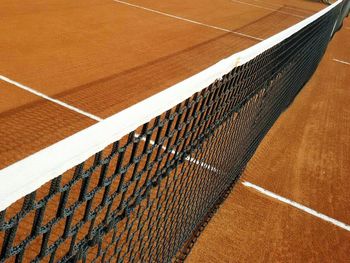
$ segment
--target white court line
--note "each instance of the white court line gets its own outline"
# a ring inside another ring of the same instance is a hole
[[[296,17],[301,18],[305,18],[305,16],[298,15],[292,14],[288,12],[281,11],[277,9],[266,7],[254,4],[249,3],[236,0],[231,0],[231,2],[233,2],[243,4],[250,6],[251,6],[262,9],[273,11],[280,13],[285,14]]]
[[[333,61],[337,61],[336,62],[348,65],[350,65],[350,62],[342,61],[344,60],[333,59]]]
[[[263,194],[282,202],[292,206],[305,212],[325,221],[326,221],[339,227],[348,231],[350,231],[350,225],[348,225],[344,223],[330,217],[298,203],[269,191],[261,187],[246,181],[241,183],[245,186],[252,188]]]
[[[68,104],[59,100],[52,98],[36,90],[17,82],[6,77],[2,75],[0,75],[0,79],[4,81],[14,85],[20,88],[38,96],[42,98],[47,100],[64,107],[83,115],[97,121],[102,121],[103,119],[99,117],[87,112],[75,107]]]
[[[222,31],[238,35],[252,39],[260,41],[263,41],[264,39],[256,37],[242,33],[235,31],[230,30],[215,26],[203,23],[193,20],[163,12],[159,11],[149,8],[126,2],[119,0],[113,0],[113,1],[118,3],[123,4],[130,6],[148,11],[162,15],[180,20],[184,21],[203,26]]]

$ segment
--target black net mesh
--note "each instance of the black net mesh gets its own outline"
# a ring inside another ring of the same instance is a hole
[[[0,213],[0,262],[7,262],[144,262],[169,262],[176,259],[181,260],[186,251],[183,247],[191,241],[202,224],[236,181],[267,131],[312,75],[324,53],[339,11],[337,7],[296,33],[245,64],[236,68],[208,87],[179,104],[103,150],[15,203]]]

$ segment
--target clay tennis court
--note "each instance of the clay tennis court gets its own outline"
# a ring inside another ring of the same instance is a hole
[[[273,7],[274,11],[225,0],[216,2],[208,1],[200,4],[194,1],[185,5],[181,1],[170,4],[147,1],[147,3],[106,1],[71,2],[65,1],[54,1],[49,5],[39,1],[23,5],[18,1],[3,1],[1,11],[2,44],[0,69],[1,75],[52,98],[63,102],[100,118],[105,118],[180,81],[189,77],[228,56],[244,49],[294,24],[324,6],[320,4],[310,5],[314,10],[296,10],[283,7]],[[96,120],[58,105],[7,82],[2,80],[1,127],[2,138],[0,159],[2,168],[93,124]],[[185,19],[207,24],[207,26],[187,21]],[[298,16],[285,14],[286,10]]]
[[[74,1],[33,1],[25,3],[15,0],[5,0],[0,3],[0,77],[0,169],[5,169],[38,152],[110,117],[198,73],[233,54],[253,46],[298,23],[325,8],[324,4],[314,1],[247,0],[187,1],[102,0]],[[350,81],[350,21],[345,19],[343,27],[333,38],[315,74],[273,126],[249,162],[240,180],[205,228],[187,258],[188,262],[305,261],[346,262],[350,260],[349,177],[350,172],[349,93],[347,89]],[[40,254],[40,243],[31,242],[31,253],[25,254],[23,261],[30,260]],[[304,207],[300,209],[258,190],[268,191]],[[14,234],[16,242],[21,242],[21,231]],[[325,216],[318,217],[308,211],[305,207]],[[193,158],[186,160],[196,164],[200,163]],[[133,156],[134,150],[130,150],[125,156]],[[4,240],[6,235],[0,232],[0,238]],[[65,251],[56,253],[63,257]]]

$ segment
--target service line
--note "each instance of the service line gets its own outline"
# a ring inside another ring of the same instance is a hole
[[[159,14],[165,16],[177,19],[183,21],[199,25],[218,30],[249,38],[254,40],[263,41],[264,39],[256,37],[250,35],[227,29],[216,26],[211,25],[193,20],[178,16],[163,12],[153,9],[134,4],[127,2],[119,0],[112,0],[115,2],[126,5],[145,10],[151,12]]]
[[[333,61],[343,64],[348,65],[350,65],[350,62],[345,61],[337,59],[333,59]]]
[[[324,221],[326,221],[330,223],[348,231],[350,231],[350,225],[348,225],[342,222],[323,214],[303,205],[291,200],[274,193],[261,187],[249,182],[245,181],[241,183],[247,187],[252,188],[261,193],[272,198],[301,210],[318,218]]]

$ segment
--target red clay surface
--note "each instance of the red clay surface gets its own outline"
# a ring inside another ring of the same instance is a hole
[[[306,4],[304,9],[297,7],[293,1],[283,4],[273,4],[266,7],[258,1],[190,1],[186,3],[177,0],[169,1],[129,1],[140,7],[129,6],[123,3],[110,0],[66,1],[51,0],[49,5],[44,1],[34,1],[24,4],[17,0],[2,0],[0,6],[0,29],[2,33],[0,40],[0,74],[13,80],[102,118],[109,116],[195,74],[222,59],[259,42],[255,38],[266,38],[294,24],[322,7],[319,3]],[[62,135],[59,128],[55,133],[49,129],[56,129],[47,121],[42,124],[43,119],[25,117],[29,112],[42,116],[48,111],[45,100],[32,99],[24,102],[21,98],[10,98],[12,108],[16,108],[16,117],[22,125],[4,124],[15,115],[2,107],[0,121],[3,127],[0,132],[1,136],[5,138],[11,137],[0,142],[0,169],[29,155],[93,123],[93,121],[82,124],[79,118],[65,118],[64,124],[70,132]],[[40,133],[29,132],[20,126],[41,126]],[[182,20],[183,18],[210,25],[201,25]],[[18,143],[27,145],[18,152]],[[142,8],[157,10],[166,14],[157,13]],[[51,108],[47,115],[54,114],[59,115],[59,111],[53,114]],[[247,34],[254,38],[247,37],[239,34]],[[233,30],[234,34],[224,30]]]
[[[211,263],[226,262],[350,262],[349,247],[350,233],[337,227],[287,205],[276,201],[247,188],[238,183],[233,191],[216,213],[196,242],[186,262],[190,263],[205,262]]]
[[[17,0],[3,0],[0,5],[0,29],[2,33],[0,40],[0,74],[13,80],[102,118],[107,117],[193,75],[224,58],[257,43],[257,38],[266,38],[300,21],[304,16],[308,16],[320,8],[319,4],[306,5],[305,9],[297,8],[291,3],[270,6],[266,8],[256,1],[253,6],[246,0],[237,2],[224,0],[212,1],[190,1],[186,3],[176,0],[163,2],[155,1],[131,1],[127,3],[140,5],[137,7],[111,0],[65,1],[51,0],[49,5],[44,1],[34,1],[24,4]],[[13,128],[7,125],[7,120],[16,117],[2,108],[0,121],[4,127],[0,132],[1,136],[7,138],[11,133],[11,139],[0,140],[0,169],[29,155],[93,123],[93,121],[82,124],[79,118],[65,118],[64,124],[70,132],[62,135],[59,128],[55,133],[49,129],[56,129],[47,121],[36,118],[27,119],[28,111],[41,115],[57,114],[43,106],[44,100],[23,101],[14,97],[11,101],[12,108],[17,108],[16,113],[24,126],[40,126],[41,133],[28,132],[19,125]],[[27,145],[18,152],[18,143]],[[186,21],[183,18],[206,24],[197,24]],[[153,9],[165,13],[154,13]],[[253,37],[247,37],[239,34],[245,34]]]
[[[146,11],[110,1],[62,1],[52,0],[48,6],[46,0],[24,4],[19,1],[1,1],[0,16],[0,29],[2,33],[0,41],[0,74],[10,78],[50,96],[57,98],[100,117],[107,117],[198,72],[224,58],[234,53],[257,43],[257,41],[248,38]],[[23,129],[7,126],[1,130],[1,136],[5,138],[12,133],[12,140],[1,140],[1,168],[63,138],[52,133],[49,128],[49,122],[43,123],[35,118],[28,120],[21,106],[17,111],[22,117],[21,121],[23,125],[40,126],[43,134],[48,133],[46,143],[37,143],[36,135],[30,134]],[[26,103],[26,110],[35,111],[40,108],[38,115],[46,114],[41,100]],[[65,125],[71,126],[70,130],[75,132],[86,126],[74,123],[75,119],[66,119]],[[33,142],[15,156],[8,149],[18,150],[17,144],[24,144],[28,141]],[[0,122],[5,123],[7,118],[14,118],[2,111]],[[13,108],[24,105],[16,99],[11,99]],[[245,12],[242,16],[252,16]]]
[[[109,0],[69,1],[51,0],[49,6],[46,1],[33,1],[24,5],[21,1],[5,0],[1,2],[0,17],[0,28],[3,33],[0,39],[0,74],[55,98],[100,117],[105,118],[186,78],[193,75],[220,60],[236,52],[255,44],[258,40],[225,31],[230,30],[260,38],[266,38],[303,19],[295,16],[307,16],[316,10],[303,10],[287,6],[276,6],[266,9],[241,2],[237,3],[225,0],[200,2],[194,1],[187,3],[176,1],[137,1],[131,2],[146,8],[151,8],[180,17],[176,18]],[[52,123],[41,118],[26,118],[28,112],[40,115],[60,114],[48,108],[45,101],[36,99],[34,95],[28,96],[32,98],[24,101],[15,91],[12,95],[3,96],[2,100],[11,102],[11,108],[16,108],[16,116],[2,105],[0,121],[2,126],[1,135],[5,140],[0,141],[0,169],[29,155],[93,123],[93,121],[82,124],[79,118],[65,118],[64,124],[70,132],[64,133],[55,127]],[[182,20],[181,17],[224,29],[216,29]],[[40,127],[40,133],[32,132],[22,127]],[[21,125],[16,125],[8,120],[14,118],[20,120]],[[27,145],[18,150],[20,144]],[[291,15],[286,14],[286,9]]]

